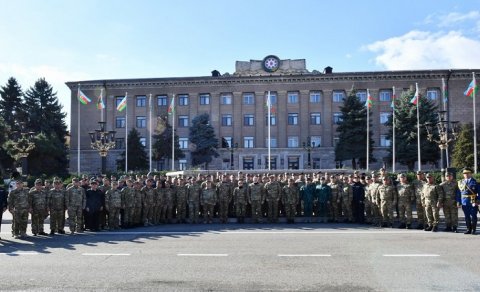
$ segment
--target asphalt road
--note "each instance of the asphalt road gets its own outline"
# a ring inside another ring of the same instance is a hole
[[[439,232],[435,233],[415,230],[381,229],[363,225],[335,224],[253,225],[249,224],[169,225],[123,230],[118,232],[106,232],[36,237],[30,236],[25,239],[12,239],[9,234],[10,226],[3,224],[0,245],[0,290],[140,290],[153,291],[164,290],[255,291],[259,290],[310,291],[480,291],[479,236]]]

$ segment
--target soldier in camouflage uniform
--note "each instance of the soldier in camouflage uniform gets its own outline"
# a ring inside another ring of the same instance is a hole
[[[275,175],[270,175],[269,180],[264,186],[266,195],[266,199],[268,206],[268,218],[270,223],[278,223],[278,211],[279,201],[281,197],[282,187],[280,183],[276,180]]]
[[[188,199],[189,215],[190,223],[194,223],[195,224],[199,223],[199,213],[201,189],[200,183],[197,183],[196,179],[195,177],[191,177],[190,182],[188,186]]]
[[[251,205],[252,219],[253,223],[259,223],[259,217],[261,217],[262,216],[261,207],[265,199],[264,189],[263,185],[260,181],[259,183],[259,179],[258,175],[253,177],[253,181],[248,187],[248,191]]]
[[[127,186],[121,190],[121,197],[122,207],[124,210],[124,223],[126,225],[121,227],[127,228],[132,227],[133,223],[135,200],[134,196],[135,192],[133,187],[133,183],[131,179],[127,179],[126,182]]]
[[[145,185],[142,189],[143,196],[142,205],[143,208],[142,219],[144,226],[153,226],[154,211],[155,205],[155,192],[156,192],[153,186],[153,178],[149,178],[146,182],[146,187]]]
[[[372,178],[369,176],[366,177],[365,188],[365,222],[369,224],[373,223],[373,203],[371,199],[370,192],[370,186],[373,182]]]
[[[393,227],[394,219],[394,211],[396,203],[398,199],[398,195],[395,187],[391,184],[391,180],[388,176],[382,177],[383,184],[377,188],[375,196],[377,200],[377,203],[380,207],[382,218],[382,227]]]
[[[352,207],[353,196],[352,183],[349,177],[345,176],[344,179],[342,196],[341,197],[341,208],[346,222],[353,222],[353,218]]]
[[[222,175],[222,181],[218,183],[217,184],[216,186],[219,203],[219,215],[221,223],[227,223],[228,221],[228,208],[230,203],[232,199],[233,191],[233,187],[231,183],[227,180],[227,176],[226,175]]]
[[[205,223],[213,223],[213,216],[214,208],[218,200],[217,196],[217,192],[211,180],[207,180],[204,186],[202,187],[201,202],[204,212],[204,217]]]
[[[134,193],[134,207],[133,224],[137,226],[140,226],[142,221],[142,217],[143,199],[142,185],[140,181],[135,181],[134,184],[133,191],[134,189],[133,195]]]
[[[284,186],[282,190],[282,202],[285,207],[287,222],[288,223],[292,224],[295,220],[296,207],[298,203],[300,195],[298,187],[295,185],[295,181],[292,177],[288,181],[288,185]]]
[[[428,226],[423,230],[427,231],[431,231],[435,232],[438,231],[439,215],[439,201],[443,196],[443,191],[441,187],[435,183],[434,176],[428,172],[427,176],[427,182],[424,186],[423,193],[424,197],[424,201],[425,211],[428,222]]]
[[[68,216],[69,228],[72,235],[76,232],[83,232],[83,211],[86,206],[86,196],[85,189],[80,186],[80,181],[76,178],[72,179],[73,186],[67,189],[66,196],[66,203]]]
[[[237,183],[237,187],[234,189],[233,194],[233,200],[235,208],[237,220],[238,223],[244,223],[244,219],[246,215],[246,211],[247,203],[249,202],[248,193],[248,187],[246,187],[245,188],[243,179],[239,179]]]
[[[415,197],[416,201],[417,221],[418,225],[417,224],[417,229],[424,229],[425,225],[424,223],[425,221],[425,211],[423,194],[423,190],[425,183],[424,177],[424,173],[421,171],[417,171],[416,176],[417,174],[417,179],[412,182],[412,184],[414,188]]]
[[[44,231],[44,219],[48,216],[47,205],[47,192],[44,191],[42,185],[42,180],[38,178],[35,182],[35,186],[30,190],[29,195],[29,205],[31,209],[32,219],[32,224],[31,222],[33,236],[36,236],[37,234],[42,235],[48,235]]]
[[[112,181],[111,185],[112,185],[111,189],[107,190],[105,197],[105,205],[109,215],[108,218],[109,220],[108,225],[110,230],[116,230],[120,229],[119,224],[120,216],[120,212],[122,205],[122,201],[121,192],[118,188],[118,184],[117,181]]]
[[[20,180],[16,180],[16,188],[9,193],[8,200],[8,208],[10,212],[13,216],[12,226],[13,230],[13,236],[16,238],[20,238],[26,236],[26,231],[28,223],[28,212],[30,207],[28,200],[29,194],[29,190],[25,188],[23,182]]]
[[[176,190],[173,186],[170,185],[170,182],[166,181],[165,184],[163,203],[163,219],[162,217],[163,222],[170,223],[172,222],[174,206],[175,206]]]
[[[54,188],[50,190],[49,195],[50,225],[50,235],[54,235],[56,231],[60,234],[65,234],[64,227],[63,223],[65,222],[66,200],[66,192],[63,188],[62,183],[59,179],[54,179],[53,184]]]
[[[333,222],[339,222],[340,214],[340,207],[342,194],[343,190],[341,186],[337,180],[337,178],[334,174],[330,177],[330,181],[329,185],[331,189],[330,220],[328,221]]]
[[[444,231],[450,231],[457,232],[458,220],[458,211],[456,199],[456,195],[458,191],[458,186],[457,182],[453,179],[453,174],[448,171],[445,175],[445,181],[439,184],[443,191],[443,197],[441,200],[441,204],[443,207],[443,212],[445,217],[446,227]]]
[[[399,228],[405,228],[410,229],[412,221],[412,205],[415,201],[415,197],[412,185],[408,183],[406,174],[404,173],[399,174],[400,183],[396,186],[398,194],[398,206],[400,223]]]
[[[188,192],[188,187],[185,183],[185,180],[181,177],[178,181],[176,188],[176,195],[177,223],[186,223],[187,202]]]

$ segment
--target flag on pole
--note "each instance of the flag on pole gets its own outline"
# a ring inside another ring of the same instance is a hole
[[[368,88],[367,91],[367,98],[365,104],[366,107],[371,108],[373,105],[373,100],[370,94]]]
[[[170,116],[171,115],[175,113],[175,103],[174,98],[173,96],[169,107],[168,108],[167,112]]]
[[[442,85],[443,101],[445,105],[448,101],[448,88],[444,78],[442,78]]]
[[[395,87],[393,87],[392,90],[392,99],[390,107],[393,108],[395,108],[395,104],[396,96]]]
[[[81,90],[78,90],[78,96],[77,94],[78,99],[81,103],[86,105],[87,104],[91,102],[91,98],[90,100]]]
[[[419,98],[418,85],[416,85],[416,90],[414,95],[410,101],[410,103],[416,105],[418,104]]]
[[[267,95],[267,99],[266,102],[265,107],[267,110],[267,111],[269,110],[271,114],[275,114],[276,112],[276,110],[271,101],[271,99],[270,95]]]
[[[476,92],[477,92],[478,88],[477,84],[476,83],[475,75],[473,75],[473,78],[469,85],[467,89],[465,90],[464,95],[471,97],[473,97]]]
[[[98,108],[96,109],[103,110],[105,108],[105,104],[103,100],[103,89],[102,89],[97,101],[96,107]]]
[[[122,100],[118,105],[117,107],[117,111],[121,112],[122,111],[126,108],[127,104],[127,95],[125,95],[125,96]]]

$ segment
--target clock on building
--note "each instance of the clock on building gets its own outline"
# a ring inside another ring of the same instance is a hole
[[[276,56],[272,55],[268,55],[270,56],[265,57],[262,62],[264,70],[268,72],[274,72],[278,70],[280,65],[280,59]]]

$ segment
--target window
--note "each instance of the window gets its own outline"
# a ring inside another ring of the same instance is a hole
[[[380,115],[380,123],[383,124],[387,123],[388,119],[390,118],[391,114],[390,112],[381,112]]]
[[[367,98],[367,92],[364,90],[360,90],[356,92],[356,97],[360,100],[358,101],[365,102],[366,102]]]
[[[226,145],[222,144],[222,147],[226,147],[231,148],[232,146],[233,138],[229,136],[225,136],[227,137],[223,137],[223,143],[226,143]]]
[[[277,97],[276,92],[270,92],[270,101],[272,105],[276,104],[277,102]],[[268,97],[268,91],[265,95],[265,101],[267,101]]]
[[[146,96],[136,96],[136,106],[139,107],[146,107]]]
[[[289,113],[288,116],[288,125],[298,125],[298,113]]]
[[[116,138],[115,141],[115,149],[123,149],[125,148],[124,139],[125,138]]]
[[[322,94],[320,91],[312,91],[310,94],[310,103],[319,103],[321,102],[321,98]]]
[[[391,140],[387,138],[387,135],[380,135],[380,146],[383,147],[390,147],[391,145]]]
[[[125,126],[126,122],[125,117],[116,117],[116,123],[115,121],[116,127],[117,128],[125,128],[126,124]]]
[[[124,96],[119,96],[115,97],[115,107],[117,108],[120,103],[121,103],[124,98]],[[128,102],[128,99],[127,100]]]
[[[255,102],[255,98],[253,93],[244,93],[243,96],[243,104],[248,105],[253,105]]]
[[[188,149],[188,138],[179,138],[179,148],[182,149]]]
[[[144,116],[137,116],[136,119],[136,127],[139,128],[146,128],[146,117]]]
[[[181,106],[187,106],[189,103],[189,98],[188,94],[182,94],[178,96],[178,105]]]
[[[311,136],[310,138],[312,148],[313,147],[320,147],[321,145],[321,136]]]
[[[333,102],[343,102],[344,98],[345,98],[345,94],[344,91],[333,91]]]
[[[340,138],[338,137],[334,137],[333,140],[333,145],[335,148],[338,144],[340,140]]]
[[[139,141],[140,141],[141,144],[145,147],[146,147],[146,138],[144,137],[140,137]]]
[[[310,116],[310,124],[313,125],[320,125],[321,123],[321,114],[319,113],[311,113]]]
[[[230,94],[222,94],[221,97],[221,104],[227,105],[231,105],[232,103],[232,95]]]
[[[254,126],[254,115],[252,114],[248,114],[244,115],[244,126]]]
[[[277,139],[275,138],[271,138],[270,141],[270,147],[273,148],[277,148]],[[266,138],[265,145],[266,148],[268,148],[268,138]]]
[[[392,92],[389,90],[381,90],[379,93],[379,101],[391,101]]]
[[[287,100],[289,104],[294,104],[298,103],[298,99],[299,95],[298,92],[288,92],[287,95]]]
[[[178,116],[178,121],[179,127],[188,127],[189,125],[189,121],[188,116]]]
[[[167,106],[168,104],[168,96],[164,95],[160,95],[162,96],[157,96],[157,105],[160,106]]]
[[[200,101],[200,105],[209,105],[210,103],[210,95],[208,94],[201,94],[199,95]]]
[[[299,147],[298,136],[289,136],[288,138],[287,147],[291,148],[295,148]]]
[[[179,170],[186,170],[187,168],[187,160],[185,159],[180,159],[179,162]]]
[[[275,126],[276,124],[276,116],[271,114],[270,117],[270,126]],[[267,127],[268,125],[268,114],[265,118],[265,121]]]
[[[232,126],[232,115],[230,114],[224,114],[226,115],[222,115],[222,126]]]
[[[339,123],[343,122],[343,118],[342,113],[340,113],[336,112],[338,113],[333,113],[333,123],[336,124],[341,124]]]
[[[254,137],[244,137],[244,148],[254,148]]]
[[[437,100],[439,92],[437,89],[427,89],[427,95],[426,95],[429,100]]]

